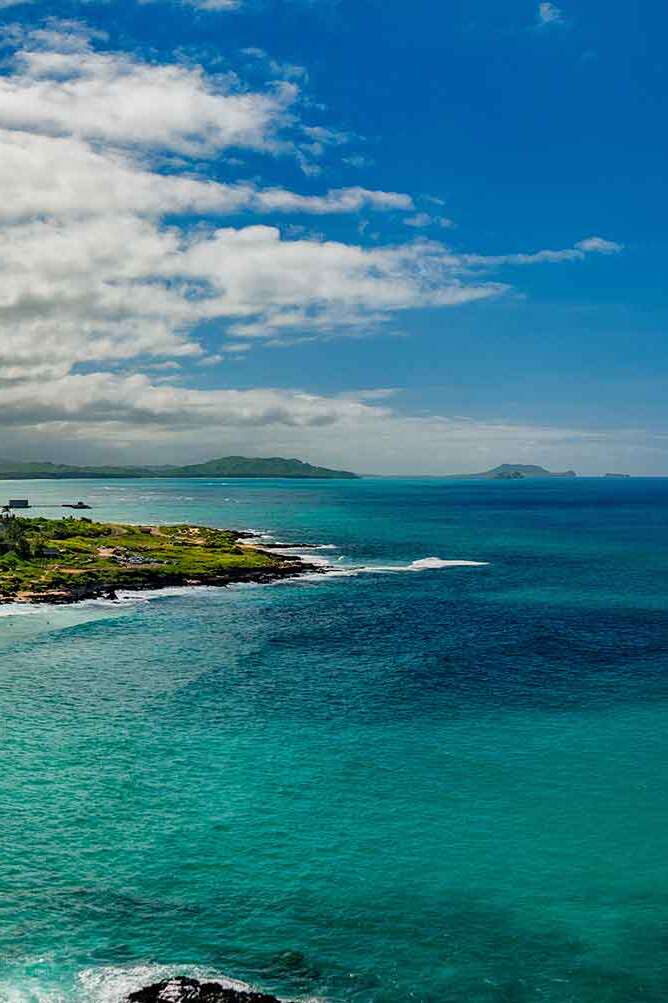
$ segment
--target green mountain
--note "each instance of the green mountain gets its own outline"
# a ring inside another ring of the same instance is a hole
[[[77,466],[59,464],[0,460],[0,479],[86,479],[183,477],[188,478],[202,477],[299,478],[315,479],[356,478],[357,474],[312,465],[299,460],[276,457],[268,458],[253,458],[238,456],[229,456],[200,463],[181,466]]]
[[[530,464],[502,464],[492,469],[481,473],[465,475],[459,475],[468,479],[493,479],[512,480],[528,478],[573,478],[577,476],[573,469],[561,472],[552,472],[541,466]]]

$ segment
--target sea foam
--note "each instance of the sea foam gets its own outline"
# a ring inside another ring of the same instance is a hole
[[[12,983],[0,982],[0,1000],[4,1003],[120,1003],[129,993],[179,974],[205,981],[215,981],[227,988],[248,992],[252,987],[246,983],[196,966],[175,964],[170,966],[146,964],[126,968],[110,966],[89,968],[79,972],[73,985],[67,988],[52,986],[41,980],[30,978]]]
[[[392,574],[406,572],[412,573],[458,567],[480,567],[487,566],[489,562],[454,559],[445,559],[434,556],[424,557],[403,565],[368,565],[340,564],[347,559],[343,555],[338,557],[336,565],[316,552],[338,550],[337,545],[328,543],[311,544],[307,546],[279,541],[269,532],[252,529],[253,536],[245,541],[252,546],[270,546],[273,554],[297,557],[320,570],[316,572],[308,570],[292,579],[271,583],[277,585],[306,580],[322,581],[324,577],[354,577],[361,574]]]

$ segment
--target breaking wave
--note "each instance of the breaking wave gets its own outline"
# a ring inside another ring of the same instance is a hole
[[[248,991],[251,987],[247,984],[201,968],[185,965],[138,965],[129,968],[113,967],[88,968],[80,971],[71,986],[66,987],[50,985],[44,981],[30,978],[18,980],[14,983],[0,982],[0,1000],[4,1003],[76,1003],[117,1003],[134,991],[178,974],[196,978],[202,981],[216,981],[225,987]]]

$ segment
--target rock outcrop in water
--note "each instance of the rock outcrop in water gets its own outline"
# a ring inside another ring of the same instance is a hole
[[[136,991],[125,997],[124,1003],[281,1003],[275,996],[227,987],[215,982],[201,982],[195,979],[179,976],[152,985]]]

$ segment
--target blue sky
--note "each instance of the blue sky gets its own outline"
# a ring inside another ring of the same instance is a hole
[[[88,3],[2,3],[4,53],[0,91],[0,180],[7,200],[0,216],[0,407],[11,432],[1,453],[71,461],[181,460],[232,452],[291,455],[376,473],[450,473],[515,460],[595,472],[668,473],[666,405],[665,161],[666,65],[663,42],[668,14],[660,4],[512,3],[381,0],[213,0]]]

